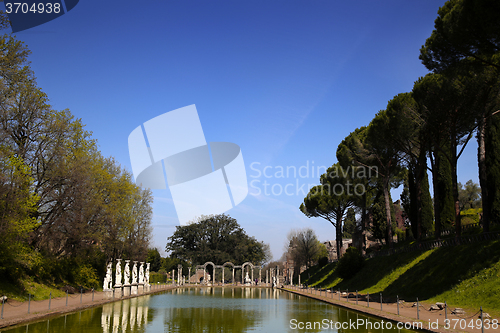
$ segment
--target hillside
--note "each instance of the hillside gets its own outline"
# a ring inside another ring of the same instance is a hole
[[[317,266],[311,268],[301,274],[302,283],[323,288],[330,288],[354,291],[373,294],[382,292],[384,297],[399,297],[408,301],[421,300],[432,302],[446,302],[451,306],[473,309],[477,309],[481,306],[487,311],[496,315],[500,314],[500,246],[500,240],[495,240],[457,246],[440,248],[424,251],[367,259],[363,268],[352,278],[345,280],[339,277],[336,271],[336,262],[321,268]]]

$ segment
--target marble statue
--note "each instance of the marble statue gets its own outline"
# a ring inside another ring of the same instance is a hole
[[[137,261],[134,261],[133,267],[132,270],[132,284],[137,284]]]
[[[112,285],[112,262],[110,261],[107,266],[107,270],[106,275],[104,279],[103,290],[107,290],[111,289]]]
[[[121,286],[122,277],[121,274],[121,259],[117,259],[116,267],[115,278],[115,286],[119,287],[120,286]]]
[[[140,263],[139,274],[139,284],[143,284],[144,282],[144,262],[142,262]]]
[[[250,278],[249,277],[248,273],[247,271],[244,279],[244,280],[246,284],[250,284],[251,282]]]
[[[124,277],[124,285],[128,285],[129,284],[130,276],[130,268],[129,266],[130,260],[125,260]]]
[[[146,264],[145,277],[145,283],[148,287],[149,286],[149,282],[150,276],[149,271],[150,273],[150,263],[148,263]]]

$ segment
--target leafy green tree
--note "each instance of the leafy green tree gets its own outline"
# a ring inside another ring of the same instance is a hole
[[[498,140],[499,116],[494,116],[500,112],[498,74],[500,67],[500,24],[497,17],[497,13],[500,8],[500,2],[493,0],[453,0],[447,2],[439,9],[434,30],[420,51],[420,58],[425,66],[435,73],[444,73],[451,68],[464,67],[473,72],[476,80],[474,86],[480,88],[480,92],[476,94],[476,102],[478,111],[476,115],[477,128],[479,177],[482,193],[483,218],[482,219],[484,231],[489,231],[489,221],[500,213],[500,177],[498,156],[497,152],[500,148],[500,140]]]
[[[353,209],[352,207],[348,209],[344,223],[343,228],[343,233],[342,235],[344,239],[348,239],[353,237],[351,236],[355,233],[357,224],[354,207]]]
[[[427,174],[428,167],[426,153],[427,153],[429,136],[426,132],[425,120],[421,115],[418,103],[416,102],[412,93],[403,93],[396,96],[388,102],[386,113],[388,118],[388,126],[391,130],[391,134],[383,137],[389,141],[385,144],[394,146],[399,153],[402,154],[402,164],[406,166],[407,170],[407,180],[406,184],[408,191],[406,212],[411,224],[413,233],[417,240],[421,240],[421,235],[431,229],[433,223],[432,210],[432,203],[430,195]]]
[[[481,205],[481,190],[478,184],[474,183],[472,180],[468,180],[465,185],[458,183],[459,192],[460,210],[464,210],[474,208],[479,208]]]
[[[356,177],[351,176],[356,174],[356,168],[344,170],[338,162],[328,169],[326,173],[321,176],[320,180],[321,184],[310,189],[308,195],[304,198],[304,202],[300,206],[300,210],[308,217],[322,217],[331,223],[336,228],[336,242],[337,252],[340,256],[342,244],[342,223],[349,207],[353,207],[365,191],[364,187],[356,182]]]
[[[485,65],[500,69],[498,55],[500,51],[500,25],[497,14],[500,10],[500,3],[495,0],[449,0],[438,10],[438,16],[435,21],[435,28],[421,49],[419,58],[428,69],[435,72],[441,72],[459,63],[464,59],[471,58]]]
[[[464,75],[458,70],[450,71],[445,74],[429,74],[417,81],[414,86],[413,91],[415,98],[419,104],[422,116],[428,133],[432,133],[429,150],[431,154],[430,159],[434,177],[441,173],[440,168],[445,166],[446,162],[442,158],[447,160],[451,171],[451,182],[454,207],[454,219],[457,236],[461,234],[457,180],[457,163],[472,135],[475,129],[474,114],[471,110],[474,106],[476,92],[471,77]],[[436,213],[441,214],[442,210],[435,208]]]
[[[158,272],[161,268],[162,260],[161,261],[161,256],[157,248],[152,248],[154,249],[148,249],[148,253],[146,258],[146,262],[151,264],[150,267],[150,271]]]
[[[194,265],[211,261],[217,264],[222,264],[229,261],[235,263],[243,263],[248,261],[258,265],[263,264],[268,258],[267,247],[263,242],[259,242],[253,237],[248,236],[235,219],[225,214],[208,216],[201,217],[199,221],[185,226],[177,226],[174,234],[167,239],[166,251],[171,253],[171,258],[178,258],[185,261],[190,262]]]
[[[359,171],[363,170],[366,172],[357,174],[356,178],[356,183],[362,185],[365,190],[359,199],[354,203],[359,209],[361,213],[361,222],[356,231],[357,232],[356,239],[360,241],[355,242],[358,249],[363,253],[364,253],[366,245],[366,232],[368,228],[369,221],[368,216],[368,209],[372,203],[376,186],[376,172],[372,172],[372,169],[367,167],[361,166],[365,169],[360,168],[358,161],[364,156],[366,135],[366,127],[361,127],[352,132],[341,142],[337,148],[336,155],[340,165],[343,169],[348,170],[357,165]]]
[[[394,143],[390,117],[386,110],[382,110],[374,117],[367,128],[366,145],[367,149],[364,156],[365,164],[376,167],[378,188],[382,191],[385,205],[384,211],[386,215],[386,240],[388,245],[392,248],[393,230],[393,221],[391,214],[392,201],[390,195],[390,188],[397,187],[403,182],[404,176],[404,169],[402,166],[402,157]]]

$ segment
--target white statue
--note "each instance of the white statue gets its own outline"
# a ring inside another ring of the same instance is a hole
[[[248,273],[247,271],[244,279],[244,280],[246,284],[252,283],[251,282],[251,281],[249,277]]]
[[[142,262],[140,263],[139,276],[139,284],[144,284],[144,262]]]
[[[149,277],[150,267],[150,263],[148,263],[146,264],[145,277],[145,283],[148,287],[149,286],[149,282],[150,276]]]
[[[124,274],[124,285],[128,285],[129,284],[130,276],[130,268],[129,266],[130,260],[125,260],[126,265],[125,263]]]
[[[112,262],[110,261],[107,266],[107,270],[106,275],[104,279],[103,290],[107,290],[111,289],[112,283]]]
[[[132,270],[132,284],[137,284],[137,261],[134,261],[133,267]]]
[[[121,282],[122,278],[121,273],[121,259],[117,259],[116,267],[115,278],[115,286],[119,287],[120,285],[121,287]]]
[[[209,273],[207,273],[207,284],[210,283],[211,277]]]

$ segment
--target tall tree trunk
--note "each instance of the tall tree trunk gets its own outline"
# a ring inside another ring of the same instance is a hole
[[[482,219],[483,228],[484,232],[489,232],[490,213],[491,209],[490,204],[487,177],[486,155],[485,140],[486,133],[487,119],[486,113],[485,112],[479,120],[477,137],[478,141],[478,159],[479,177],[479,181],[481,189],[482,201],[482,206],[483,210]]]
[[[389,192],[389,178],[385,178],[387,179],[384,179],[384,186],[383,190],[385,202],[387,227],[387,243],[391,249],[393,248],[392,235],[392,230],[391,209],[391,202]]]
[[[342,240],[342,220],[343,214],[337,214],[336,231],[336,240],[337,254],[337,258],[339,261],[341,256]]]

